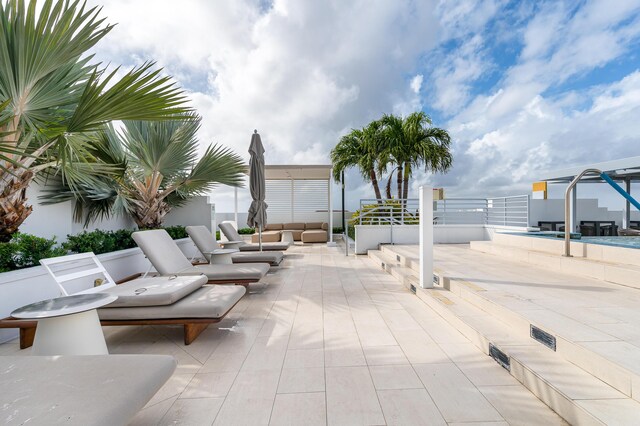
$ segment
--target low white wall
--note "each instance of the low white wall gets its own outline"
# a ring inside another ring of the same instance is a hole
[[[5,318],[14,310],[22,306],[42,300],[58,297],[61,293],[53,280],[43,267],[37,266],[30,268],[8,272],[0,273],[0,318]],[[148,270],[150,264],[138,247],[99,255],[98,257],[114,280],[120,280],[140,272],[144,272]],[[200,254],[190,238],[175,241],[188,258]],[[0,329],[0,343],[17,337],[18,333],[17,329]]]
[[[419,225],[401,225],[393,226],[393,231],[389,225],[355,225],[356,236],[355,249],[356,254],[366,254],[368,250],[372,250],[377,249],[379,244],[386,244],[390,243],[399,244],[419,244]],[[484,225],[434,225],[434,244],[464,244],[473,241],[481,241],[490,240],[495,232],[514,232],[523,231],[527,228]],[[393,232],[393,239],[391,234]]]

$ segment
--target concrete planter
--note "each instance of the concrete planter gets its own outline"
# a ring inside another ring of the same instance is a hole
[[[27,304],[59,296],[59,291],[53,280],[42,266],[0,273],[0,318],[5,318],[14,310]],[[148,271],[150,264],[138,247],[104,254],[97,256],[114,280],[119,280],[138,273]],[[199,253],[190,239],[186,238],[175,241],[189,259]],[[12,329],[0,329],[0,343],[17,337],[19,331]]]

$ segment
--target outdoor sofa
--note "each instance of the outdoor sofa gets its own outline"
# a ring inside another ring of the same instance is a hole
[[[232,283],[246,286],[251,283],[257,282],[265,276],[271,267],[266,263],[249,263],[225,265],[193,265],[182,252],[165,230],[136,231],[131,236],[160,275],[198,275],[203,274],[207,276],[208,282],[213,284]]]
[[[215,238],[211,233],[206,226],[187,226],[186,231],[200,252],[210,261],[213,253],[220,248]],[[234,264],[239,263],[266,263],[272,266],[279,266],[284,257],[284,253],[277,251],[249,252],[239,252],[231,254],[231,259]]]
[[[79,356],[1,356],[0,362],[0,417],[5,425],[69,425],[94,426],[127,425],[167,381],[177,367],[174,357],[163,355],[83,355]]]
[[[222,223],[218,225],[220,230],[230,242],[242,242],[237,248],[242,252],[257,251],[261,250],[258,243],[250,243],[244,242],[243,238],[238,233],[234,226],[229,223]],[[262,250],[265,251],[285,251],[292,245],[288,242],[265,242],[263,239]]]
[[[328,238],[328,224],[323,222],[311,222],[301,223],[271,223],[266,226],[262,233],[262,242],[272,242],[281,241],[282,230],[291,231],[294,241],[301,241],[305,243],[327,242]],[[258,242],[258,233],[252,235],[252,243]]]

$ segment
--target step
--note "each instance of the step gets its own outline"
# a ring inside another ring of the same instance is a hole
[[[573,363],[628,396],[640,401],[640,347],[618,340],[603,332],[539,305],[533,305],[525,300],[519,301],[518,297],[502,291],[486,291],[482,282],[470,282],[457,278],[460,274],[442,269],[442,264],[436,272],[441,286],[502,322],[508,324],[517,331],[523,339],[530,339],[532,325],[555,338],[557,354],[568,361]],[[390,259],[396,249],[404,257],[415,258],[415,249],[390,246],[386,246],[383,251]],[[525,303],[532,307],[521,307]]]
[[[381,250],[368,250],[368,257],[378,265],[379,267],[387,272],[408,288],[418,285],[419,281],[417,275],[414,271],[403,266],[396,259],[396,258]]]
[[[425,289],[417,288],[416,295],[464,335],[488,356],[490,352],[490,347],[496,347],[508,357],[510,373],[536,396],[570,423],[583,425],[598,424],[632,424],[640,415],[640,404],[552,351],[541,346],[526,335],[519,328],[500,320],[462,297],[444,288]],[[370,256],[375,262],[386,261],[383,269],[394,272],[403,276],[410,275],[410,268],[400,265],[398,259],[382,252],[378,251]],[[612,400],[616,410],[610,409]],[[387,266],[395,261],[395,266]]]
[[[580,257],[566,257],[541,251],[507,245],[493,241],[475,241],[470,243],[471,249],[477,251],[498,256],[502,258],[514,261],[523,262],[552,269],[559,272],[578,275],[605,281],[633,288],[640,288],[640,267],[635,265],[602,261]]]

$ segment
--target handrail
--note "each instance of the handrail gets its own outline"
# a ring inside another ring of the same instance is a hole
[[[572,231],[569,224],[571,223],[570,218],[571,214],[570,201],[571,192],[577,184],[586,174],[593,173],[602,174],[602,171],[598,169],[586,169],[575,177],[568,186],[565,192],[565,252],[564,257],[571,257],[570,248],[570,237]]]

